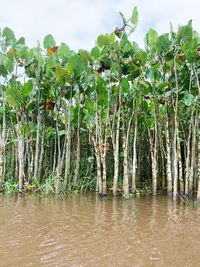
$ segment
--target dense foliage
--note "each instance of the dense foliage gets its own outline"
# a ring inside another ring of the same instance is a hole
[[[106,194],[109,188],[115,196],[121,189],[126,199],[140,188],[144,189],[151,185],[153,194],[157,194],[158,190],[166,190],[175,199],[180,194],[186,195],[196,193],[200,179],[200,139],[199,135],[200,65],[200,58],[198,49],[200,42],[199,34],[193,30],[191,21],[186,25],[179,27],[176,33],[171,26],[170,32],[159,36],[155,30],[150,29],[145,37],[145,49],[141,49],[136,43],[129,40],[129,35],[134,32],[138,21],[137,7],[133,9],[132,17],[128,20],[120,13],[123,23],[122,28],[116,28],[114,32],[98,36],[95,47],[89,52],[81,49],[76,53],[64,43],[57,45],[52,35],[48,35],[44,38],[43,47],[39,44],[34,48],[28,48],[23,37],[17,40],[12,30],[6,27],[0,33],[0,190],[38,191],[43,190],[48,193],[64,193],[77,189],[96,189],[101,194]],[[198,198],[200,198],[200,181],[199,186]]]

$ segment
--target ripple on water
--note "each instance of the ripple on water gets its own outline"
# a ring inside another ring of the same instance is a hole
[[[200,230],[198,226],[200,222],[200,209],[193,209],[192,206],[186,207],[176,204],[166,197],[150,198],[137,200],[123,201],[119,199],[102,199],[95,195],[90,195],[87,197],[74,197],[66,199],[16,198],[4,199],[0,198],[0,253],[1,267],[46,266],[101,266],[190,266],[198,266],[199,262],[200,241],[198,237],[200,236]]]

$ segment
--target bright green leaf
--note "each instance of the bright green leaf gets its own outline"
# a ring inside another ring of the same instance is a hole
[[[186,94],[184,97],[184,101],[185,105],[189,107],[190,106],[192,105],[194,98],[195,97],[191,94]]]
[[[71,50],[70,50],[69,46],[64,43],[61,43],[61,44],[58,49],[57,52],[58,57],[62,59],[68,58],[71,54]]]
[[[132,14],[131,21],[132,24],[137,25],[138,21],[138,12],[137,7],[134,7]]]
[[[51,34],[47,34],[49,35],[46,35],[43,41],[43,45],[45,49],[49,49],[56,45],[56,43],[54,38]]]
[[[2,33],[3,37],[5,37],[6,42],[8,45],[12,45],[16,43],[16,39],[14,33],[10,28],[6,27],[4,28]]]

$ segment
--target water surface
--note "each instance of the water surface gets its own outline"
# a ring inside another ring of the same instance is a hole
[[[0,267],[46,266],[50,267],[75,266],[131,266],[135,267],[140,266],[183,266],[187,267],[200,266],[200,209],[194,208],[190,205],[185,207],[179,203],[175,203],[164,196],[126,201],[121,199],[103,199],[95,195],[77,196],[66,199],[45,198],[33,197],[0,198]]]

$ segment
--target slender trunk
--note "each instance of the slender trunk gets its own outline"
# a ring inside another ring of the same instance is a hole
[[[57,151],[58,151],[57,158],[57,164],[55,169],[54,180],[54,185],[56,194],[58,194],[60,190],[60,183],[61,167],[61,151],[60,136],[59,132],[58,121],[56,117],[56,129]]]
[[[119,137],[120,131],[121,113],[121,70],[120,61],[120,57],[121,56],[117,55],[118,59],[118,80],[119,84],[118,85],[119,91],[119,95],[118,102],[119,106],[117,116],[117,124],[116,128],[115,139],[113,143],[114,144],[113,149],[114,147],[114,171],[113,188],[113,196],[116,196],[117,194],[118,181],[119,173]]]
[[[15,170],[14,177],[15,175],[15,180],[18,180],[19,174],[19,166],[18,151],[18,141],[17,144],[15,146]]]
[[[3,171],[4,165],[4,141],[2,137],[0,137],[0,193],[3,189],[3,183],[4,179],[3,175],[4,169]]]
[[[5,100],[3,103],[3,119],[2,132],[0,134],[0,193],[3,189],[3,185],[5,173],[6,159],[6,127],[6,123],[5,106]]]
[[[57,147],[57,139],[55,136],[54,145],[53,143],[52,148],[54,148],[52,152],[53,158],[53,165],[52,172],[55,173],[56,165],[56,161]]]
[[[24,150],[25,146],[23,132],[22,133],[22,128],[24,121],[24,114],[21,115],[21,116],[21,120],[20,122],[18,118],[18,122],[17,128],[18,142],[18,153],[19,171],[19,179],[18,177],[19,183],[19,192],[21,192],[23,191],[24,179],[25,178],[24,167],[25,160],[24,155]]]
[[[152,190],[154,197],[157,193],[157,175],[158,169],[157,162],[157,158],[158,140],[158,130],[157,113],[157,105],[156,101],[155,92],[154,94],[154,129],[154,136],[151,141],[151,135],[149,132],[151,143],[151,156],[152,162],[151,160],[152,166]]]
[[[157,150],[157,146],[154,142],[154,146],[151,157],[152,157],[152,187],[153,195],[155,196],[157,193],[157,152],[156,148]]]
[[[40,143],[40,133],[41,121],[41,117],[40,112],[38,109],[37,124],[37,129],[36,144],[35,156],[34,169],[34,178],[38,179],[38,175],[39,163],[39,159]]]
[[[178,161],[177,144],[177,133],[178,129],[177,122],[177,114],[175,114],[174,123],[174,128],[173,145],[173,149],[174,165],[174,173],[173,190],[173,198],[175,201],[177,197],[177,193],[178,177]]]
[[[191,132],[191,126],[190,124],[189,131],[187,142],[187,148],[186,163],[185,181],[185,194],[187,195],[189,192],[189,187],[190,171],[190,158],[191,160],[190,148]]]
[[[133,152],[132,167],[132,191],[133,193],[136,189],[136,179],[137,163],[137,150],[136,146],[137,140],[137,114],[135,120],[134,133],[133,148]]]
[[[197,119],[195,115],[194,117],[194,121],[192,129],[192,135],[191,152],[191,168],[190,172],[189,187],[189,191],[192,192],[195,184],[194,173],[196,162],[196,135]]]
[[[120,116],[121,114],[120,109],[121,109],[119,106],[118,114],[117,125],[116,130],[114,150],[114,172],[113,189],[113,196],[116,196],[117,194],[118,181],[119,171],[119,140],[120,124]]]
[[[129,199],[129,162],[128,158],[129,146],[129,139],[130,129],[134,113],[132,113],[132,115],[130,119],[129,120],[127,131],[125,134],[125,128],[124,131],[123,141],[124,155],[124,162],[123,160],[124,166],[123,181],[123,185],[124,195],[125,199]]]
[[[30,181],[32,179],[33,175],[34,158],[33,151],[33,143],[32,134],[29,140],[28,147],[27,145],[28,149],[28,181]]]
[[[43,129],[41,144],[40,149],[39,163],[38,174],[38,178],[40,182],[42,178],[41,176],[42,170],[42,169],[44,154],[44,145],[45,133],[45,129]]]
[[[97,176],[96,191],[100,193],[102,196],[103,190],[102,174],[101,172],[101,157],[99,149],[99,144],[97,144],[95,137],[94,137],[91,132],[91,138],[93,142],[95,150],[96,163],[97,167]],[[97,139],[97,136],[96,137]]]
[[[183,195],[184,191],[184,187],[183,174],[182,162],[181,149],[181,145],[180,138],[181,137],[177,136],[178,156],[178,170],[179,168],[178,174],[180,185],[180,191]]]
[[[68,122],[66,122],[66,136],[67,140],[66,147],[65,166],[64,184],[64,190],[68,189],[67,188],[67,184],[69,179],[70,168],[71,156],[71,102],[72,100],[70,96],[70,98],[68,108]]]
[[[102,180],[103,184],[102,182],[102,188],[103,192],[102,193],[104,196],[107,195],[107,176],[106,161],[106,154],[107,153],[103,152],[102,159],[102,170],[103,168],[102,177],[103,179]]]
[[[77,132],[77,140],[76,157],[75,165],[74,178],[74,184],[77,184],[78,177],[80,164],[80,93],[79,91],[78,102],[78,115]]]
[[[197,200],[200,204],[200,138],[199,136],[198,143],[198,156],[197,171],[197,177],[198,187],[197,196]]]
[[[174,62],[174,67],[176,86],[176,91],[174,107],[174,125],[173,142],[173,149],[174,165],[173,190],[173,200],[176,200],[177,196],[178,182],[178,160],[177,145],[178,127],[178,93],[179,89],[177,72],[176,61],[176,57],[175,55]]]
[[[169,123],[167,115],[166,117],[166,126],[165,130],[166,140],[167,156],[167,193],[170,197],[172,194],[172,170],[171,153],[170,139],[169,132]]]

